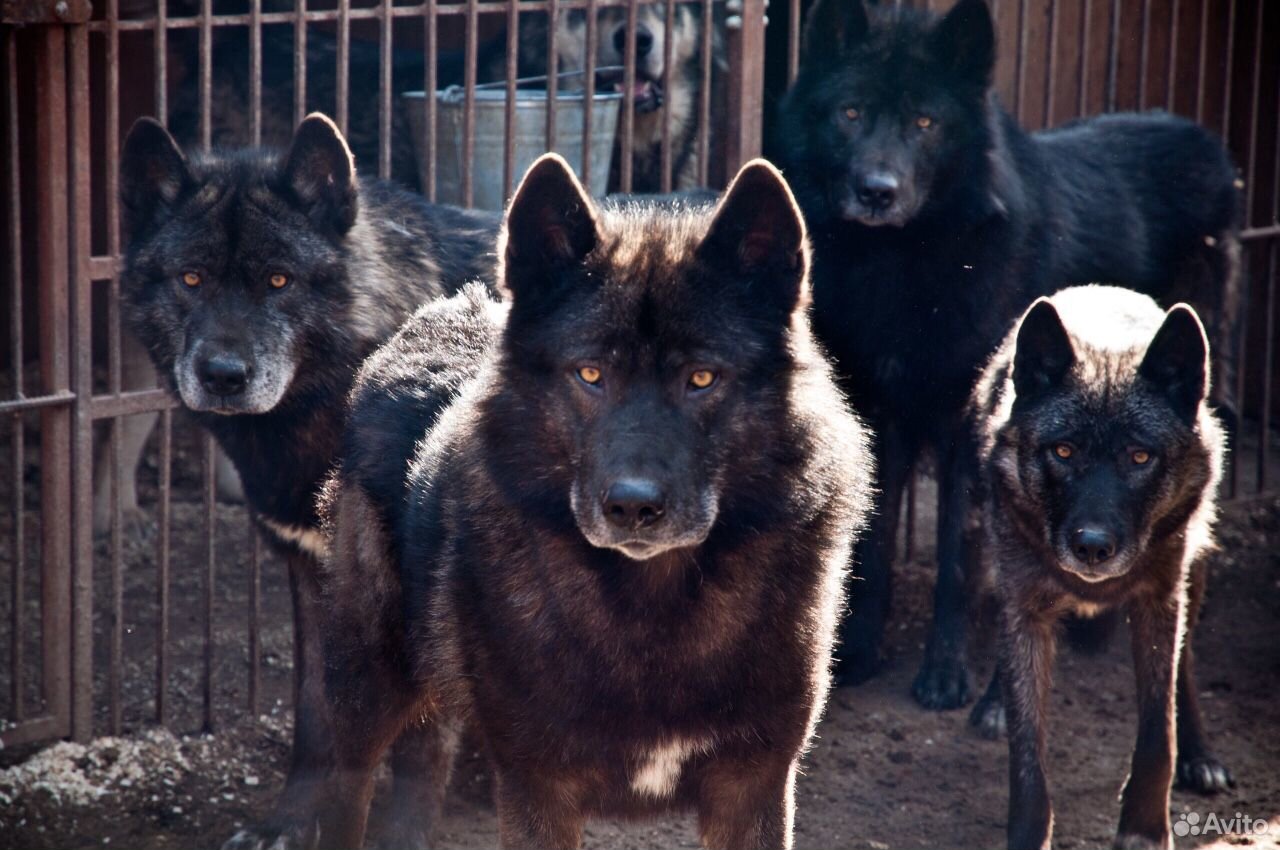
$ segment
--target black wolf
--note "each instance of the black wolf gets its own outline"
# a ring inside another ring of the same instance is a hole
[[[363,370],[354,391],[347,451],[327,502],[334,533],[325,577],[332,604],[325,652],[339,763],[320,814],[320,838],[340,848],[361,846],[374,764],[399,736],[393,761],[407,770],[433,768],[416,783],[425,798],[438,801],[453,730],[462,717],[475,722],[492,763],[503,847],[577,847],[588,816],[640,816],[675,808],[696,810],[707,847],[789,847],[796,768],[824,702],[846,559],[868,503],[870,474],[863,430],[845,405],[809,332],[806,313],[808,251],[801,219],[782,177],[763,161],[747,165],[717,207],[595,206],[561,158],[548,154],[530,168],[507,213],[501,281],[512,298],[509,313],[477,300],[426,307]],[[422,835],[424,807],[415,799],[397,835]]]
[[[711,116],[723,115],[727,105],[726,77],[727,63],[723,9],[717,3],[711,11],[709,75],[704,77],[703,41],[706,24],[703,3],[675,3],[673,19],[668,27],[665,3],[648,2],[637,5],[635,32],[635,83],[633,91],[632,193],[651,193],[698,188],[698,137],[705,128],[708,137],[708,185],[722,186],[730,175],[723,173],[722,138],[713,124],[703,128],[701,106],[705,92]],[[586,11],[580,8],[560,11],[549,39],[546,13],[530,13],[522,16],[520,26],[520,64],[522,77],[547,75],[549,67],[561,73],[583,72],[588,55]],[[596,11],[596,68],[624,66],[627,46],[627,8],[612,5]],[[623,122],[620,118],[608,188],[609,192],[621,190]],[[600,72],[596,91],[626,91],[623,71]],[[663,186],[663,122],[669,124],[670,187]],[[581,74],[567,76],[558,84],[562,91],[580,91],[584,84]],[[549,62],[549,46],[554,43],[555,62]]]
[[[938,577],[932,633],[913,695],[925,707],[950,708],[966,703],[970,689],[964,663],[966,619],[961,533],[973,458],[961,422],[973,381],[1011,323],[1034,298],[1072,283],[1110,280],[1142,291],[1167,304],[1188,300],[1208,318],[1218,357],[1216,385],[1225,391],[1231,384],[1232,322],[1238,311],[1239,201],[1232,164],[1218,138],[1189,122],[1163,114],[1105,116],[1029,135],[998,107],[990,87],[995,51],[993,22],[983,0],[962,0],[941,18],[903,8],[865,8],[859,0],[819,0],[806,25],[800,75],[782,105],[778,151],[814,238],[814,328],[836,358],[855,406],[874,428],[882,494],[881,510],[858,554],[859,581],[843,637],[838,670],[844,681],[856,682],[875,672],[889,603],[892,550],[904,481],[926,447],[936,454],[939,485]]]
[[[1194,309],[1180,304],[1165,313],[1149,297],[1115,287],[1086,286],[1067,289],[1034,304],[995,355],[975,391],[972,416],[982,464],[981,548],[994,573],[1002,628],[997,676],[973,713],[973,721],[990,733],[999,732],[1003,702],[1010,742],[1009,848],[1048,848],[1053,818],[1044,770],[1046,697],[1049,692],[1056,622],[1066,615],[1091,617],[1109,609],[1121,609],[1130,623],[1138,697],[1138,735],[1115,844],[1119,848],[1170,848],[1169,793],[1176,772],[1184,784],[1204,793],[1228,787],[1231,775],[1207,750],[1197,699],[1191,639],[1204,590],[1224,447],[1222,428],[1207,407],[1208,341]]]
[[[496,218],[432,205],[381,182],[357,179],[352,155],[332,122],[317,113],[301,123],[287,152],[240,151],[188,159],[158,122],[141,118],[126,139],[121,166],[121,194],[129,241],[122,281],[125,317],[166,382],[204,428],[212,432],[239,472],[246,498],[272,543],[288,557],[295,612],[298,687],[293,762],[283,808],[300,777],[324,771],[332,747],[323,706],[318,624],[317,558],[324,550],[314,499],[339,450],[346,398],[360,362],[422,302],[454,291],[468,280],[493,277]],[[260,834],[244,834],[239,846],[269,845],[275,834],[269,826]]]

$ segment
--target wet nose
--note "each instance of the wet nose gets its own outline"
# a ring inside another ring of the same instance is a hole
[[[869,209],[876,211],[882,211],[890,207],[895,201],[899,185],[897,178],[890,174],[882,172],[876,172],[865,175],[861,180],[857,188],[857,196],[859,201]]]
[[[204,388],[213,395],[228,397],[242,393],[252,375],[252,368],[239,357],[231,354],[217,354],[203,359],[197,364],[197,374]]]
[[[1095,566],[1108,560],[1115,555],[1117,547],[1116,535],[1108,530],[1095,526],[1085,526],[1075,530],[1072,536],[1072,549],[1075,556],[1080,562],[1091,566]]]
[[[603,499],[603,511],[606,518],[612,525],[625,529],[637,529],[651,526],[660,521],[665,512],[665,496],[657,483],[652,480],[630,478],[617,480],[609,486]]]
[[[652,49],[654,39],[651,31],[645,24],[637,24],[635,36],[636,50],[637,59],[646,57]],[[627,34],[625,24],[614,31],[613,39],[614,45],[620,55],[625,55]]]

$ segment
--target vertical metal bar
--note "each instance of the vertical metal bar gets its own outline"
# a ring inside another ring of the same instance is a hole
[[[167,2],[157,2],[153,41],[154,47],[153,55],[154,75],[154,101],[155,117],[163,124],[167,126],[168,109],[167,104]],[[108,13],[109,26],[115,27],[118,20],[118,6],[114,15]]]
[[[1180,0],[1170,0],[1172,5],[1168,51],[1166,87],[1164,103],[1165,109],[1171,112],[1174,111],[1177,68],[1179,17],[1179,10]]]
[[[1048,52],[1046,70],[1044,97],[1044,111],[1043,126],[1048,127],[1053,125],[1054,91],[1056,82],[1056,71],[1059,4],[1053,0],[1049,0],[1048,31],[1046,38]]]
[[[1258,150],[1260,146],[1259,130],[1261,105],[1261,80],[1264,34],[1262,25],[1263,10],[1265,0],[1257,0],[1257,19],[1255,23],[1255,46],[1253,58],[1252,91],[1249,131],[1249,149],[1246,182],[1245,226],[1254,221],[1254,207],[1256,198],[1257,168]]]
[[[350,19],[350,0],[337,0],[338,18],[337,24],[338,34],[335,61],[335,71],[336,93],[335,116],[336,122],[344,135],[348,134],[349,72]]]
[[[6,148],[5,193],[8,200],[10,296],[10,368],[15,399],[24,398],[23,349],[22,246],[17,67],[16,27],[6,27],[4,32],[6,65]],[[25,583],[24,486],[25,446],[22,414],[14,414],[11,419],[13,434],[11,449],[12,533],[11,640],[11,718],[19,722],[25,718],[24,681],[25,677],[24,638],[26,634],[24,589]]]
[[[262,25],[261,20],[262,0],[250,0],[250,20],[249,29],[250,48],[249,71],[250,131],[250,142],[254,147],[262,144]]]
[[[436,0],[426,0],[424,11],[424,41],[426,48],[426,59],[424,73],[424,85],[426,124],[422,150],[428,150],[432,153],[426,158],[426,174],[422,176],[423,184],[422,188],[428,200],[434,202],[436,198],[437,105],[436,93],[437,81],[438,34]]]
[[[260,677],[260,616],[261,612],[260,593],[260,569],[261,557],[260,536],[256,518],[251,511],[249,517],[250,559],[248,648],[250,669],[248,692],[248,710],[251,717],[256,717],[259,711]]]
[[[556,47],[556,33],[560,11],[558,0],[549,0],[546,14],[547,26],[547,66],[546,70],[548,107],[546,114],[545,148],[549,151],[556,149],[557,126],[556,128],[558,87],[558,57]]]
[[[1223,111],[1221,133],[1224,139],[1230,140],[1234,68],[1235,34],[1237,14],[1237,0],[1230,0],[1229,4],[1223,92]],[[1248,332],[1242,332],[1239,336],[1237,364],[1236,397],[1243,410],[1246,390],[1245,379],[1248,350]],[[1234,447],[1228,456],[1229,474],[1229,483],[1226,496],[1230,499],[1236,498],[1240,480],[1240,451]],[[1237,439],[1243,436],[1243,416],[1239,421]],[[1246,203],[1244,218],[1246,227],[1251,210]],[[1246,252],[1245,260],[1250,256]]]
[[[700,29],[701,41],[701,84],[699,88],[697,155],[697,172],[699,185],[706,186],[710,183],[709,167],[710,163],[710,103],[712,84],[712,41],[714,22],[714,0],[702,0],[702,25]]]
[[[731,131],[726,149],[727,170],[731,175],[750,159],[759,155],[762,139],[763,93],[764,20],[765,0],[743,0],[741,14],[741,27],[729,32],[729,60],[730,64],[729,109]]]
[[[519,18],[517,2],[508,2],[507,7],[505,58],[506,80],[504,110],[503,183],[503,197],[504,207],[514,188],[515,133],[516,109],[516,81],[518,74]],[[548,101],[547,106],[548,115],[554,111],[556,105],[554,101]]]
[[[587,0],[585,11],[586,15],[583,88],[584,96],[583,123],[582,131],[584,140],[583,153],[579,176],[584,186],[590,186],[591,165],[589,151],[589,141],[591,132],[596,80],[596,62],[598,46],[598,14],[595,0]]]
[[[1143,110],[1147,108],[1147,94],[1150,53],[1151,0],[1142,0],[1142,18],[1138,86],[1138,109]]]
[[[913,468],[908,475],[905,486],[906,494],[906,510],[904,536],[904,561],[909,562],[913,559],[916,533],[917,507],[917,489],[919,480]]]
[[[158,491],[158,520],[159,529],[156,558],[157,584],[156,675],[155,714],[157,722],[164,726],[169,720],[168,701],[169,659],[168,647],[170,600],[169,566],[170,562],[172,429],[172,410],[166,406],[160,413]]]
[[[661,136],[660,159],[660,191],[665,193],[672,191],[672,174],[673,162],[671,147],[671,116],[672,110],[668,108],[660,111],[660,132]],[[661,81],[664,92],[672,90],[672,69],[674,54],[674,38],[666,37],[663,41],[663,72]],[[676,9],[675,0],[666,0],[664,12],[665,33],[676,33],[676,23],[675,19]],[[680,14],[685,14],[686,10],[682,9]]]
[[[210,434],[202,434],[202,472],[205,549],[205,570],[203,592],[204,636],[203,655],[202,698],[202,725],[205,732],[213,731],[214,597],[216,570],[215,548],[216,520],[216,501],[215,497],[216,469],[215,442]]]
[[[1275,338],[1276,290],[1278,269],[1277,256],[1280,240],[1272,236],[1268,241],[1269,263],[1267,290],[1265,306],[1263,358],[1262,393],[1260,416],[1260,436],[1258,449],[1256,487],[1259,493],[1267,492],[1268,480],[1267,460],[1270,448],[1271,413],[1275,386],[1274,373],[1276,354]],[[1280,223],[1280,96],[1276,103],[1276,140],[1273,174],[1271,223]],[[1258,22],[1258,31],[1263,30],[1263,20]],[[1280,95],[1280,86],[1276,91]]]
[[[380,8],[380,72],[379,95],[379,145],[378,174],[381,179],[388,179],[391,175],[392,114],[394,21],[392,14],[392,0],[382,0]],[[429,61],[434,61],[434,57],[429,57]]]
[[[1105,111],[1116,111],[1118,100],[1118,75],[1120,30],[1120,5],[1119,0],[1111,0],[1111,12],[1108,31],[1108,56]]]
[[[1207,90],[1206,80],[1207,66],[1206,58],[1209,21],[1209,8],[1210,0],[1201,0],[1201,7],[1200,26],[1197,53],[1197,86],[1195,116],[1196,122],[1203,124],[1205,111]]]
[[[65,405],[40,410],[41,519],[43,692],[49,709],[62,727],[69,717],[71,733],[78,739],[87,741],[92,732],[92,560],[79,557],[72,564],[71,487],[72,413]],[[71,391],[68,332],[69,328],[70,235],[67,76],[67,28],[48,26],[39,31],[35,79],[36,149],[41,155],[41,167],[36,169],[37,225],[37,284],[39,317],[41,393],[53,394]]]
[[[1076,116],[1084,116],[1088,111],[1088,97],[1090,54],[1090,32],[1092,24],[1092,0],[1083,0],[1081,13],[1078,84],[1078,92],[1076,112]]]
[[[788,88],[793,83],[798,74],[800,61],[801,37],[802,22],[801,17],[801,0],[790,0],[789,7],[788,56]]]
[[[1227,33],[1227,40],[1225,56],[1226,71],[1224,75],[1223,106],[1223,116],[1221,130],[1221,134],[1224,139],[1230,139],[1230,124],[1232,93],[1233,67],[1235,44],[1236,0],[1229,0],[1229,7]]]
[[[201,0],[199,32],[199,70],[200,142],[203,150],[208,151],[211,147],[212,138],[211,111],[212,39],[212,0]]]
[[[638,22],[638,0],[627,0],[625,30],[625,42],[623,54],[623,77],[624,87],[621,120],[619,130],[621,136],[620,153],[619,191],[630,192],[632,188],[635,109],[634,93],[636,76],[636,30]],[[590,140],[587,136],[583,141],[584,150],[589,149]],[[589,44],[589,49],[594,50],[594,46]]]
[[[1014,114],[1016,119],[1021,120],[1024,113],[1024,82],[1027,58],[1026,44],[1028,39],[1026,0],[1018,0],[1018,28],[1015,70]]]
[[[123,421],[119,417],[111,419],[110,438],[111,479],[110,484],[111,519],[111,620],[109,686],[110,732],[118,736],[122,728],[121,696],[123,660],[123,522],[120,500],[120,491],[126,475],[134,472],[125,469],[122,444]],[[113,256],[119,254],[117,174],[119,128],[118,124],[119,100],[118,0],[106,0],[107,33],[105,110],[106,114],[106,186],[108,249]],[[118,275],[113,274],[110,281],[108,305],[108,353],[110,390],[118,395],[122,388],[121,373],[120,283]],[[82,333],[92,333],[90,322],[84,330],[77,329],[77,344],[83,344]],[[87,386],[78,386],[78,392],[92,393],[91,377]],[[90,310],[91,296],[85,295],[84,310]],[[87,242],[83,249],[86,257],[90,249]],[[86,441],[91,450],[92,434]],[[91,360],[83,366],[92,369]]]
[[[307,70],[307,21],[306,14],[307,4],[306,0],[295,0],[296,8],[294,26],[294,66],[293,70],[294,84],[294,126],[300,124],[307,112],[306,106]]]
[[[463,206],[471,207],[473,203],[473,173],[475,150],[475,98],[477,69],[478,9],[477,0],[467,0],[465,16],[464,81],[463,144],[462,192]]]

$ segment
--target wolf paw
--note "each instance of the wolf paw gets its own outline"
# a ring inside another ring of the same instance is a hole
[[[285,826],[270,823],[255,825],[241,829],[223,844],[221,850],[310,850],[315,846],[315,829],[308,829],[296,824]]]
[[[1212,756],[1204,756],[1196,758],[1179,759],[1177,767],[1178,787],[1201,794],[1216,794],[1234,787],[1235,782],[1228,768]]]
[[[968,673],[962,660],[956,659],[933,660],[927,658],[913,684],[912,693],[918,704],[927,709],[936,710],[948,710],[960,708],[971,700]]]
[[[976,704],[970,714],[969,723],[981,737],[990,740],[996,740],[1004,736],[1007,731],[1007,723],[1005,710],[1001,701],[983,699]]]
[[[1122,834],[1117,836],[1113,845],[1113,850],[1173,850],[1172,838],[1167,836],[1163,839],[1153,839],[1149,837],[1133,834]]]

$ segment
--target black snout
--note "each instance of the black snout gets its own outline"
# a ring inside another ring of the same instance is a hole
[[[243,392],[252,376],[252,368],[239,357],[232,354],[217,354],[200,360],[196,365],[197,375],[205,389],[211,394],[223,397],[235,396]]]
[[[1080,562],[1090,566],[1095,566],[1108,560],[1114,556],[1118,545],[1116,535],[1112,532],[1097,526],[1087,525],[1074,531],[1071,542],[1073,554]]]
[[[627,529],[637,529],[651,526],[660,521],[665,512],[665,496],[658,484],[652,480],[628,478],[619,480],[610,485],[604,496],[603,511],[607,520],[616,527]]]
[[[863,176],[859,182],[856,191],[858,201],[872,211],[882,211],[889,208],[895,202],[899,186],[897,178],[890,174],[882,172],[875,172]]]
[[[646,57],[651,51],[654,39],[651,30],[642,23],[638,23],[635,34],[636,54],[637,59]],[[613,37],[613,43],[619,54],[625,55],[627,34],[625,25],[615,30]]]

